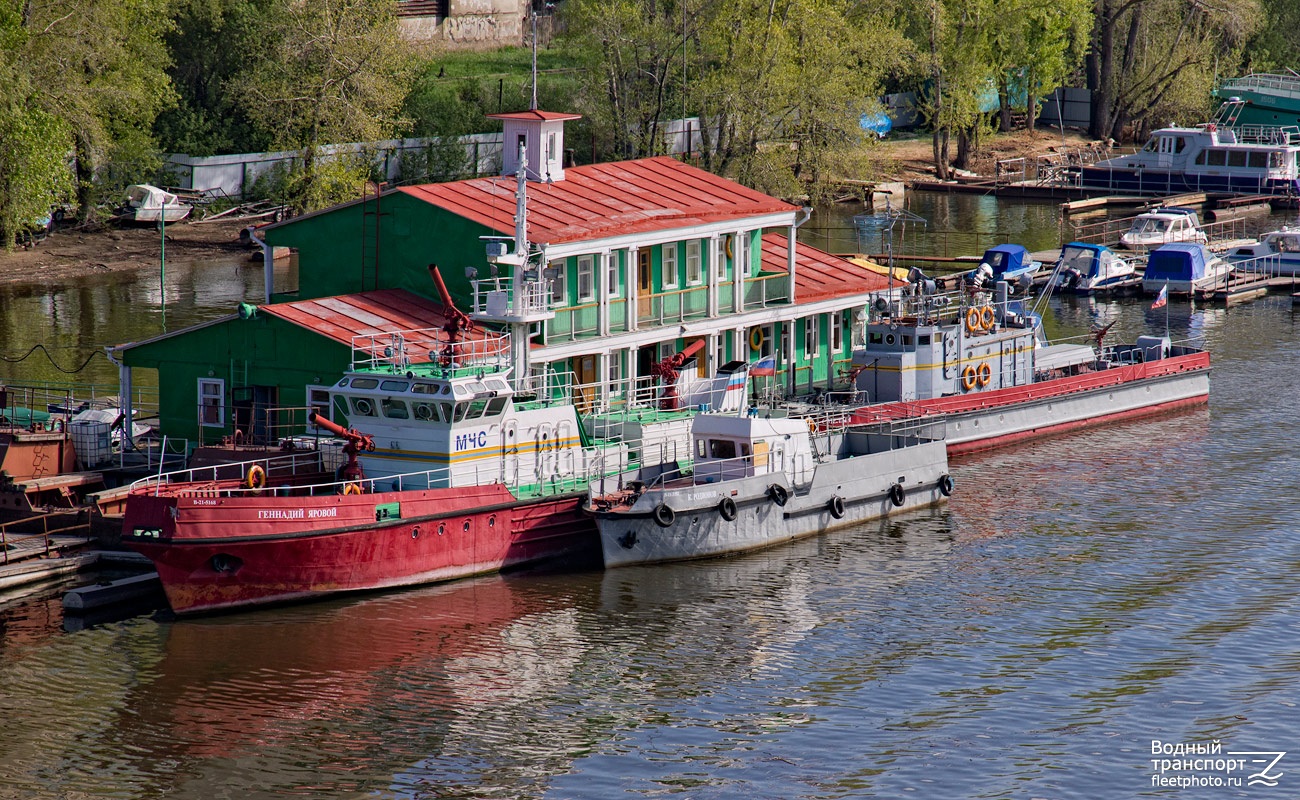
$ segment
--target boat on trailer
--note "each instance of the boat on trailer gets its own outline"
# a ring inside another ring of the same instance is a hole
[[[854,429],[843,411],[798,418],[780,410],[751,410],[745,415],[701,414],[692,423],[694,463],[688,467],[665,463],[594,481],[584,508],[597,522],[605,568],[686,560],[754,550],[940,502],[954,490],[943,441]]]
[[[1009,299],[1004,282],[992,292],[930,293],[925,281],[914,284],[910,295],[888,304],[883,318],[866,326],[866,345],[854,352],[851,371],[853,402],[862,404],[852,412],[852,421],[877,432],[900,433],[945,440],[950,456],[1102,423],[1203,404],[1208,401],[1210,353],[1189,343],[1173,343],[1168,336],[1142,335],[1133,343],[1104,344],[1104,329],[1089,343],[1048,343],[1039,318],[1022,301]]]

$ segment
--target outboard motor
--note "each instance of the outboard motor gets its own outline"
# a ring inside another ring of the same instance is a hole
[[[993,285],[993,270],[991,266],[983,261],[976,269],[968,273],[966,280],[968,286],[976,289],[985,290],[991,289]]]

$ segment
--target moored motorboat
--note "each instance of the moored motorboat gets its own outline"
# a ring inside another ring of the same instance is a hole
[[[1126,193],[1170,195],[1185,192],[1229,192],[1294,198],[1300,191],[1300,175],[1296,159],[1300,152],[1300,130],[1278,126],[1234,126],[1233,104],[1228,103],[1213,122],[1193,127],[1172,127],[1157,129],[1139,152],[1069,168],[1071,182],[1084,188]]]
[[[695,417],[691,431],[695,463],[686,468],[666,463],[593,481],[585,508],[597,521],[605,567],[679,561],[753,550],[939,502],[953,492],[943,441],[870,432],[846,425],[847,414],[824,414],[814,417],[793,417],[780,410],[752,410],[746,415],[703,414]]]
[[[1207,403],[1210,361],[1208,352],[1189,344],[1175,344],[1166,336],[1140,336],[1134,343],[1103,345],[1103,330],[1092,343],[1047,343],[1040,320],[1019,301],[1008,300],[1004,283],[993,293],[930,294],[918,282],[915,293],[890,306],[884,319],[866,326],[866,346],[854,351],[852,374],[856,401],[863,404],[853,412],[853,422],[869,424],[880,432],[903,432],[944,439],[950,454],[968,452],[1114,420]]]
[[[1261,235],[1256,242],[1233,248],[1226,253],[1225,258],[1239,270],[1264,274],[1272,276],[1293,276],[1300,275],[1300,228],[1287,226]]]
[[[1143,291],[1148,294],[1155,294],[1165,290],[1171,295],[1185,295],[1225,287],[1234,268],[1232,264],[1216,255],[1203,245],[1187,243],[1166,244],[1151,252],[1143,276]]]
[[[1136,250],[1148,250],[1164,244],[1176,242],[1194,242],[1203,244],[1208,241],[1208,236],[1201,227],[1197,213],[1194,209],[1179,207],[1162,207],[1140,214],[1134,218],[1129,230],[1120,236],[1119,245],[1124,248]]]
[[[1132,260],[1122,258],[1104,245],[1079,242],[1070,242],[1064,246],[1053,276],[1052,289],[1059,292],[1084,295],[1106,292],[1139,284],[1140,277]]]

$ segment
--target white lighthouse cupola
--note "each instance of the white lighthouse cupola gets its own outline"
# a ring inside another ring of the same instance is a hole
[[[502,175],[515,175],[518,167],[521,142],[526,152],[527,178],[533,181],[552,182],[564,180],[564,123],[569,120],[581,119],[581,115],[533,110],[487,115],[491,119],[502,120],[503,127]]]

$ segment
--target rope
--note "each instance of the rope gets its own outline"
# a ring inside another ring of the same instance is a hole
[[[0,355],[0,361],[11,363],[19,363],[25,360],[31,356],[38,350],[42,351],[50,362],[56,369],[65,374],[75,374],[83,371],[90,362],[98,355],[106,355],[99,351],[94,351],[77,367],[71,370],[65,369],[58,364],[43,344],[36,344],[22,356],[18,358],[11,358],[6,356]]]

